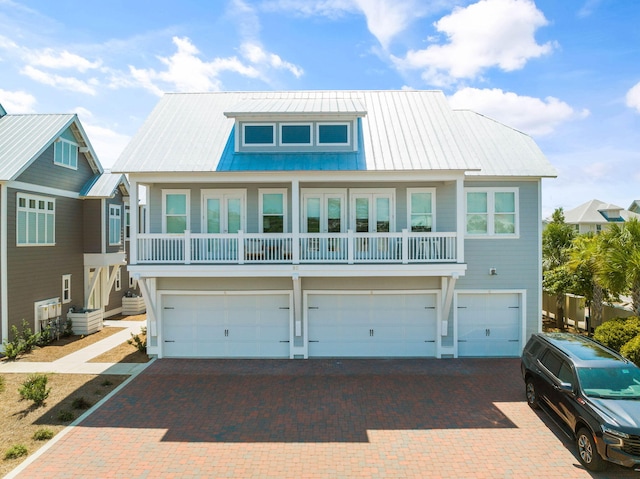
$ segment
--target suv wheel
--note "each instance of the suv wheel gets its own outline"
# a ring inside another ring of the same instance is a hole
[[[580,461],[585,468],[592,471],[601,471],[606,468],[607,464],[600,456],[597,450],[593,435],[585,428],[581,428],[578,432],[576,438],[576,442]]]
[[[533,409],[539,409],[539,406],[537,394],[534,384],[531,378],[527,378],[526,383],[526,396],[528,405]]]

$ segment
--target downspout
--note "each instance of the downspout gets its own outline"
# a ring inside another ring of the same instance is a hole
[[[7,230],[7,185],[3,181],[0,185],[0,219],[1,217],[0,226],[0,300],[1,304],[0,313],[1,320],[0,335],[3,342],[8,340],[8,273]]]

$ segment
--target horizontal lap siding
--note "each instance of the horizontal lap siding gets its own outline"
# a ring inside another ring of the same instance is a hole
[[[490,290],[511,289],[525,289],[527,293],[527,303],[525,312],[527,316],[527,337],[532,333],[538,331],[540,320],[540,308],[541,300],[539,293],[541,279],[539,249],[541,229],[538,195],[538,181],[516,183],[512,182],[488,183],[483,182],[469,183],[464,186],[494,187],[511,187],[515,186],[519,188],[519,207],[520,235],[519,239],[465,239],[465,260],[467,264],[467,272],[457,281],[456,290],[468,289]],[[489,275],[489,268],[496,268],[497,275],[493,276]]]
[[[63,305],[63,317],[71,304],[79,308],[84,302],[83,259],[83,206],[81,201],[67,198],[56,198],[55,246],[34,246],[16,247],[16,190],[9,188],[8,201],[8,270],[9,324],[19,326],[24,318],[34,326],[34,302],[62,296],[62,275],[72,274],[71,303]]]

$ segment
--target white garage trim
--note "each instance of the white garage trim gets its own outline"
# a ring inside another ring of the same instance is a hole
[[[440,290],[338,290],[305,290],[303,294],[303,330],[304,358],[309,358],[309,296],[320,295],[332,296],[381,295],[435,295],[435,302],[436,324],[435,341],[436,357],[441,357],[442,319],[441,313],[442,297]]]
[[[292,347],[294,343],[293,332],[293,315],[294,311],[293,296],[293,292],[289,290],[262,290],[240,291],[202,291],[180,290],[160,290],[156,293],[158,299],[156,313],[159,314],[158,323],[159,324],[157,341],[158,345],[158,358],[164,357],[164,314],[163,309],[165,296],[261,296],[276,295],[283,296],[288,296],[289,308],[289,356],[293,357]]]
[[[519,295],[520,311],[520,320],[519,329],[520,327],[519,341],[520,351],[524,347],[526,336],[527,312],[527,293],[525,289],[514,289],[512,290],[459,290],[455,292],[453,308],[454,308],[454,315],[453,319],[454,323],[453,333],[454,349],[454,357],[458,358],[459,354],[458,346],[459,344],[459,326],[458,315],[459,297],[466,294],[483,295],[515,294]]]

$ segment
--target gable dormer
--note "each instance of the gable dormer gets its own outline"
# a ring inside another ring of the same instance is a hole
[[[308,153],[323,152],[349,152],[358,151],[358,120],[367,114],[362,100],[350,98],[319,99],[315,98],[271,98],[269,99],[251,99],[243,101],[223,113],[226,117],[235,119],[235,152],[257,153],[262,152],[269,153],[304,152]]]

